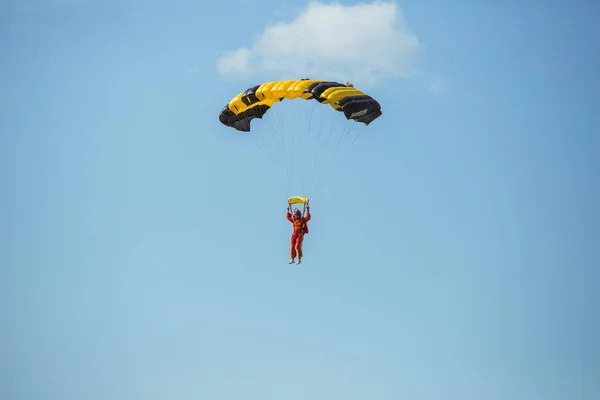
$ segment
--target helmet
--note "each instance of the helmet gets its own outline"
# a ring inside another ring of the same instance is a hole
[[[294,215],[297,216],[301,216],[301,214],[300,210],[296,208],[294,211]]]

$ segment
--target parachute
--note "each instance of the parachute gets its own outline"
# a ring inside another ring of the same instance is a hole
[[[301,79],[269,82],[254,86],[238,94],[221,110],[219,118],[222,123],[239,131],[250,132],[250,121],[256,118],[262,118],[276,102],[286,99],[302,99],[306,100],[313,99],[323,104],[329,104],[334,110],[342,112],[348,120],[354,120],[368,125],[382,114],[380,105],[376,100],[349,84],[321,80]]]
[[[305,185],[310,184],[314,194],[322,181],[326,170],[332,166],[342,145],[350,135],[350,131],[360,123],[364,128],[382,115],[381,107],[378,101],[347,82],[341,83],[333,81],[304,78],[305,79],[273,81],[253,86],[239,93],[226,104],[219,113],[219,119],[222,124],[237,131],[251,132],[251,123],[255,119],[264,120],[271,125],[275,137],[269,138],[263,130],[257,139],[253,134],[243,136],[262,150],[273,149],[272,155],[275,160],[274,173],[285,171],[285,178],[272,180],[286,186],[282,191],[290,204],[302,204],[307,208],[308,196],[289,197],[290,192],[307,194]],[[298,112],[292,112],[290,118],[277,118],[279,114],[294,108],[294,102],[273,106],[284,100],[316,100],[303,102],[306,110],[305,118]],[[322,112],[323,116],[320,124],[314,123],[313,110],[309,112],[308,107],[314,105],[315,114]],[[323,122],[329,120],[340,128],[323,128]],[[336,111],[344,115],[345,119],[337,117],[336,113],[329,114],[329,110]],[[254,122],[252,128],[261,130],[264,125]],[[317,142],[314,148],[310,148],[310,140]],[[289,127],[283,127],[283,123],[290,123]],[[303,123],[307,125],[304,133],[302,127]],[[334,149],[327,149],[331,142]],[[318,163],[321,158],[326,166]],[[312,173],[318,176],[306,177]]]

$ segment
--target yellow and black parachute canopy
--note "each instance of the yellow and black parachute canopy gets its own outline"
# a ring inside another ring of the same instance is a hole
[[[306,100],[313,99],[323,104],[328,104],[335,110],[342,112],[348,120],[354,120],[368,125],[382,114],[380,105],[376,100],[350,85],[336,82],[321,80],[302,79],[300,80],[289,80],[269,82],[254,86],[235,96],[220,112],[219,118],[222,123],[237,130],[246,132],[250,131],[250,122],[256,118],[262,118],[275,102],[279,102],[283,99],[302,99]]]

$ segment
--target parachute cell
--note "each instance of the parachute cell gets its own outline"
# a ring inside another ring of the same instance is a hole
[[[219,119],[223,124],[237,130],[246,132],[250,131],[250,124],[253,119],[257,118],[261,119],[275,103],[285,99],[294,99],[298,98],[306,100],[314,99],[320,103],[328,104],[335,110],[342,112],[348,120],[354,120],[368,125],[382,114],[380,105],[375,99],[350,85],[336,82],[321,80],[302,79],[298,80],[273,81],[254,86],[235,96],[220,112]]]

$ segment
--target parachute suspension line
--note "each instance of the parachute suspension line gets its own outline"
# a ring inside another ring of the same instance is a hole
[[[306,133],[304,131],[300,134],[300,124],[297,124],[297,128],[299,139],[303,136],[305,140],[304,143],[306,143],[310,138],[310,133],[308,129],[308,113],[307,102],[303,102],[304,104],[304,120],[307,124]],[[300,166],[299,167],[301,171],[305,171],[304,159],[306,153],[305,149],[302,149],[303,156],[299,162]],[[301,193],[305,193],[305,187],[307,182],[307,178],[302,179],[301,189]],[[302,140],[300,144],[302,145]]]
[[[287,155],[287,136],[285,133],[284,120],[280,108],[275,107],[270,111],[274,111],[273,120],[269,119],[271,126],[276,137],[276,143],[278,147],[281,160],[281,164],[283,167],[284,174],[282,183],[285,187],[286,193],[289,193],[291,183],[290,185],[291,170],[290,159]],[[277,126],[273,125],[277,122]]]
[[[338,142],[334,151],[333,160],[337,159],[337,157],[344,143],[354,129],[355,127],[355,123],[351,123],[346,125],[344,131],[342,131],[340,139]]]
[[[310,182],[314,180],[313,174],[307,174],[306,171],[310,171],[310,157],[310,153],[315,160],[318,156],[314,150],[314,142],[312,139],[314,135],[313,129],[313,109],[321,105],[313,101],[311,102],[303,101],[304,112],[295,113],[295,120],[294,122],[295,134],[294,138],[297,139],[297,146],[300,150],[291,152],[297,157],[296,162],[298,169],[298,174],[300,187],[295,189],[305,193]]]
[[[319,151],[317,150],[318,151],[313,151],[312,160],[312,165],[313,169],[316,169],[317,159],[318,159]],[[322,116],[321,115],[319,122],[318,127],[317,138],[320,133],[322,128],[323,120]],[[310,123],[308,124],[312,124],[312,120],[308,122]]]
[[[298,113],[291,109],[292,116],[291,121],[294,126],[288,127],[290,120],[283,115],[285,108],[273,107],[270,114],[266,118],[271,131],[270,135],[260,135],[262,144],[266,149],[276,151],[268,156],[275,170],[285,174],[281,185],[286,194],[291,193],[312,191],[313,195],[321,186],[326,177],[337,161],[342,149],[356,126],[355,121],[339,120],[326,121],[323,115],[319,115],[318,123],[312,120],[314,109],[309,107],[317,107],[321,104],[311,105],[304,101],[304,113],[306,117],[303,121]],[[325,141],[325,145],[317,146],[313,153],[312,162],[314,174],[312,179],[301,172],[306,171],[307,159],[296,159],[298,152],[294,151],[298,145],[302,146],[299,153],[306,157],[303,139],[316,137],[318,143]],[[306,122],[306,137],[304,137],[300,124]],[[260,142],[253,142],[260,151],[262,146]],[[318,124],[318,130],[310,129]],[[358,138],[358,134],[352,142],[353,144]],[[339,138],[334,140],[334,136],[339,135]],[[323,154],[330,154],[326,159]]]
[[[351,121],[350,125],[346,125],[340,136],[341,136],[337,143],[332,157],[328,165],[319,176],[319,177],[313,188],[313,193],[317,191],[323,181],[325,176],[328,171],[332,169],[338,159],[339,154],[347,138],[349,137],[356,126],[356,122],[355,124],[354,121]]]
[[[297,113],[293,113],[293,128],[294,132],[293,139],[293,144],[292,148],[290,152],[292,161],[296,167],[293,172],[294,172],[294,176],[292,178],[291,182],[300,182],[303,189],[305,181],[303,175],[299,173],[302,170],[301,159],[297,159],[298,152],[294,151],[299,147],[300,149],[300,153],[303,154],[305,153],[305,149],[302,142],[302,137],[300,130],[300,126]],[[295,188],[291,190],[299,190],[299,188]]]
[[[275,171],[281,173],[282,170],[280,166],[283,153],[279,144],[280,138],[279,133],[278,135],[279,130],[275,123],[278,121],[273,121],[277,115],[277,113],[274,113],[267,118],[265,118],[266,122],[269,126],[272,133],[271,135],[266,134],[260,135],[263,141],[273,162],[273,166]],[[276,150],[279,149],[279,152]]]
[[[362,135],[362,132],[359,132],[354,138],[354,139],[351,144],[352,145],[354,145],[357,141]]]
[[[317,182],[323,178],[321,178],[326,172],[322,167],[322,165],[318,165],[319,157],[321,153],[321,148],[319,148],[316,153],[314,165],[315,170],[319,171],[319,175],[315,178]],[[335,124],[332,122],[330,127],[327,128],[327,137],[323,149],[327,150],[330,141],[333,134],[334,128],[333,130]],[[322,133],[323,121],[322,119],[321,122],[320,129],[318,133],[318,138],[320,139]],[[313,187],[313,192],[315,191],[314,186]],[[313,181],[313,186],[315,184]]]
[[[255,147],[258,151],[257,153],[260,157],[262,150],[266,149],[268,154],[269,147],[269,143],[268,138],[263,135],[255,136],[258,138],[255,140],[251,140],[255,137],[248,135],[248,139],[252,141]],[[275,166],[277,162],[277,158],[272,156],[268,155],[267,156],[269,162]],[[257,114],[253,111],[252,110],[252,114],[256,115]]]
[[[227,126],[242,132],[249,132],[253,118],[261,119],[268,113],[266,117],[276,140],[268,140],[267,135],[262,135],[263,144],[269,147],[276,146],[279,150],[270,155],[281,157],[283,164],[276,169],[281,173],[285,172],[285,179],[291,190],[301,181],[304,189],[303,176],[296,176],[296,172],[305,172],[307,164],[306,156],[310,153],[315,156],[313,162],[315,175],[319,175],[317,180],[310,182],[314,192],[319,187],[327,170],[333,166],[350,134],[346,129],[334,144],[333,152],[334,156],[323,157],[324,150],[322,143],[311,152],[308,151],[308,143],[303,139],[314,138],[315,134],[313,126],[317,121],[312,121],[312,112],[319,110],[317,103],[324,103],[323,106],[330,105],[349,119],[368,125],[382,115],[379,102],[347,82],[342,83],[316,79],[290,80],[266,82],[249,88],[235,96],[219,113],[219,121]],[[307,100],[304,105],[305,115],[309,114],[308,108],[315,105],[307,119],[301,123],[307,122],[306,136],[300,134],[301,130],[297,121],[298,113],[293,114],[293,118],[284,121],[294,120],[294,127],[284,128],[280,110],[284,110],[274,104],[288,99],[293,106],[295,98]],[[325,148],[329,147],[334,132],[332,127],[328,127]],[[316,135],[319,142],[323,133],[323,115]],[[317,167],[321,160],[324,164],[328,164],[328,168]],[[258,140],[250,139],[255,145],[259,146]],[[295,150],[300,142],[300,151]],[[287,145],[292,145],[288,152]],[[359,138],[355,137],[353,143]]]
[[[311,103],[310,114],[309,116],[308,114],[307,122],[307,137],[310,138],[312,134],[311,126],[312,124],[313,108]],[[309,113],[308,112],[309,103],[308,102],[304,102],[305,110],[305,115]]]
[[[290,173],[288,161],[289,161],[286,155],[286,136],[284,132],[284,125],[282,116],[279,108],[273,107],[271,111],[274,111],[273,120],[273,124],[278,123],[274,128],[274,133],[276,136],[276,141],[278,148],[280,152],[281,162],[282,167],[280,167],[284,173],[282,185],[286,185],[288,184]],[[287,186],[285,186],[286,193],[288,190]]]
[[[288,132],[288,128],[285,123],[285,119],[282,114],[285,109],[278,108],[279,113],[278,113],[280,121],[280,128],[279,132],[282,138],[283,148],[282,148],[286,171],[286,175],[284,179],[286,187],[286,193],[288,193],[292,190],[294,177],[293,162],[289,149],[290,143],[293,142],[293,138],[291,138]]]
[[[321,152],[321,148],[319,147],[317,151],[314,153],[313,164],[313,169],[316,171],[320,170],[317,167],[319,156]],[[317,133],[317,142],[319,142],[323,128],[323,116],[321,115],[318,132]]]
[[[257,139],[251,139],[258,150],[258,156],[262,157],[263,161],[272,166],[273,175],[272,179],[279,181],[288,181],[289,174],[288,169],[285,148],[283,142],[284,134],[282,133],[283,129],[283,119],[277,109],[272,111],[276,111],[266,118],[265,123],[269,124],[270,129],[265,129],[264,134],[256,135]],[[282,187],[282,194],[287,195],[289,192],[286,187]],[[256,117],[260,116],[252,110],[251,113]],[[282,182],[282,186],[288,182]]]
[[[295,150],[298,146],[300,141],[300,132],[298,122],[298,116],[296,112],[292,112],[292,127],[290,127],[290,134],[288,135],[290,140],[290,146],[287,153],[289,156],[290,167],[291,175],[289,179],[289,183],[290,189],[289,193],[294,193],[298,190],[297,186],[296,186],[298,182],[302,182],[302,175],[298,173],[297,154]],[[292,107],[298,103],[293,103],[290,107],[291,112]]]

